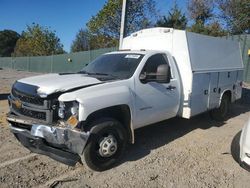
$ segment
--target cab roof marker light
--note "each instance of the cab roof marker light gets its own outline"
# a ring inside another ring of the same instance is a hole
[[[132,36],[135,37],[139,35],[137,33],[133,33]]]
[[[131,51],[131,49],[119,49],[119,51]]]
[[[164,29],[163,32],[165,33],[169,33],[170,31],[170,29]]]

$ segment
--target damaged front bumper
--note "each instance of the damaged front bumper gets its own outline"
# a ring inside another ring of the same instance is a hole
[[[17,116],[12,114],[8,114],[7,119],[10,124],[10,129],[21,143],[27,148],[33,152],[46,155],[56,160],[71,166],[74,166],[77,162],[81,162],[81,158],[80,155],[82,155],[85,146],[87,142],[89,136],[89,132],[82,132],[69,128],[56,126],[44,125],[38,124],[31,120],[27,119],[22,119]]]

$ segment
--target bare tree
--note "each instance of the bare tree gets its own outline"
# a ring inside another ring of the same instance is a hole
[[[200,24],[204,25],[207,20],[213,16],[213,12],[214,4],[213,0],[189,0],[188,3],[188,10],[190,18],[194,20],[196,23],[200,23]]]

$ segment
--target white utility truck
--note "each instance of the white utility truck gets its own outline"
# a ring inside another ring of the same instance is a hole
[[[127,144],[135,142],[134,133],[135,129],[177,116],[188,118],[207,111],[211,111],[211,116],[218,120],[222,120],[226,117],[229,103],[233,102],[241,97],[243,67],[239,45],[240,44],[234,41],[197,34],[185,31],[168,28],[154,28],[138,31],[123,39],[122,50],[105,54],[101,56],[77,73],[68,73],[50,74],[21,79],[14,83],[9,97],[10,111],[7,117],[11,130],[20,142],[33,152],[43,154],[69,165],[74,165],[84,159],[90,168],[100,171],[108,169],[115,165],[124,152]]]

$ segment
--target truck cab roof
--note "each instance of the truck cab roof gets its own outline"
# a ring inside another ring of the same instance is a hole
[[[132,53],[145,55],[147,54],[149,55],[157,53],[161,53],[165,52],[166,54],[166,51],[160,50],[147,50],[143,49],[137,50],[132,50],[127,49],[123,50],[116,51],[110,52],[105,54],[117,54],[128,53]]]

